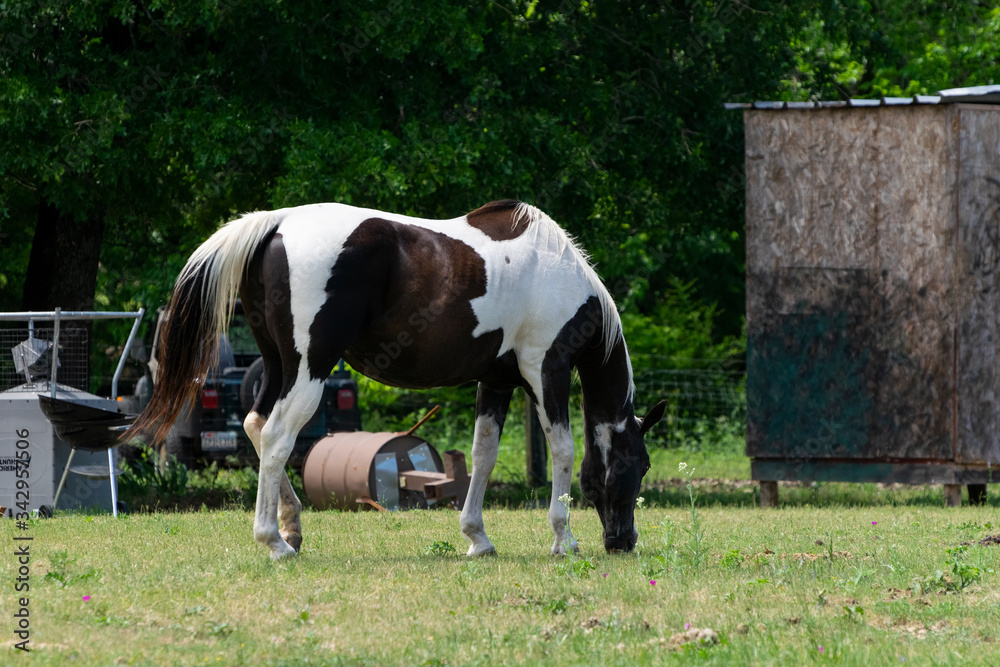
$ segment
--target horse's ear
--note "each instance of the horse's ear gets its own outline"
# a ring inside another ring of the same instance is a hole
[[[652,428],[655,424],[659,422],[663,416],[667,403],[666,399],[658,403],[652,408],[648,412],[645,417],[642,418],[640,428],[640,434],[643,435]]]

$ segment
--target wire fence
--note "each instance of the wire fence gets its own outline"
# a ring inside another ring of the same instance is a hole
[[[0,329],[0,391],[37,391],[38,386],[47,382],[51,373],[53,327],[35,327],[34,329],[24,328]],[[89,334],[86,328],[69,327],[64,325],[60,330],[57,373],[57,383],[85,391],[89,388]]]
[[[668,445],[686,444],[690,447],[692,438],[712,437],[719,428],[741,435],[745,427],[746,409],[746,364],[744,359],[714,360],[646,355],[636,355],[633,362],[636,367],[635,379],[638,395],[649,401],[668,400],[664,420],[666,428],[657,430],[666,434],[657,438]]]

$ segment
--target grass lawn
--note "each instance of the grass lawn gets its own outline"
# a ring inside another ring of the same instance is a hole
[[[456,512],[444,510],[385,514],[306,511],[304,551],[295,559],[274,564],[252,540],[252,514],[244,510],[141,514],[120,517],[61,514],[18,532],[13,521],[0,521],[5,556],[0,561],[5,632],[2,664],[100,665],[287,664],[455,665],[517,663],[568,665],[688,663],[793,665],[812,664],[988,664],[994,660],[1000,635],[1000,545],[980,546],[976,541],[1000,531],[996,506],[944,509],[936,490],[877,494],[873,506],[804,506],[836,485],[797,490],[790,506],[766,512],[704,488],[696,526],[685,506],[647,507],[639,513],[641,544],[634,555],[608,556],[600,546],[600,524],[593,510],[573,508],[572,523],[582,548],[579,557],[550,558],[551,533],[544,510],[491,509],[486,512],[487,527],[500,555],[467,561]],[[30,535],[30,656],[13,650],[13,614],[16,609],[14,536]],[[715,630],[719,644],[675,648],[670,640],[688,626]],[[668,486],[660,495],[668,503],[686,499],[687,489]]]

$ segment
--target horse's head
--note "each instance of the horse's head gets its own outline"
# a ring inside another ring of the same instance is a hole
[[[608,553],[627,552],[634,548],[638,537],[635,527],[634,510],[643,477],[650,467],[650,461],[643,439],[646,432],[662,418],[667,402],[661,401],[642,418],[630,417],[617,424],[593,424],[593,430],[581,467],[580,480],[583,494],[596,508],[603,525],[603,540]]]

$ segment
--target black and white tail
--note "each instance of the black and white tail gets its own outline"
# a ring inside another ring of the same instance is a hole
[[[151,432],[153,443],[162,440],[182,409],[195,399],[217,356],[220,335],[226,332],[240,284],[255,252],[270,239],[283,217],[279,212],[255,212],[229,222],[218,230],[194,252],[179,275],[168,303],[167,318],[161,330],[157,377],[150,402],[138,419],[122,437],[126,441],[135,435]]]

